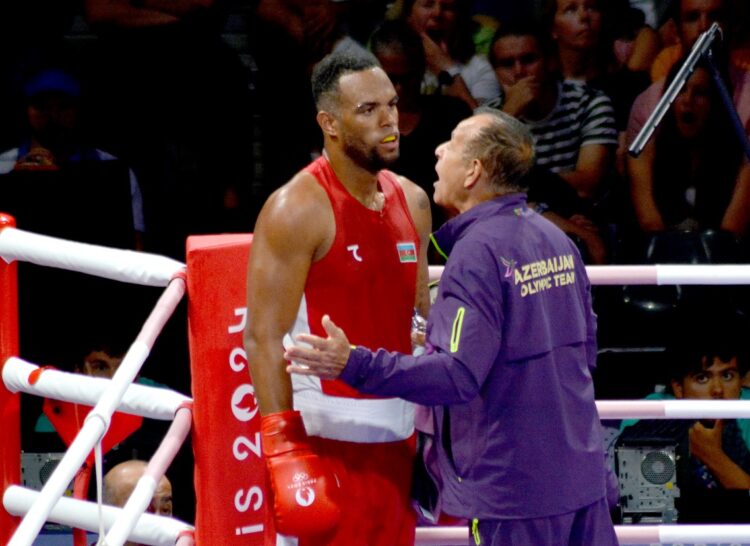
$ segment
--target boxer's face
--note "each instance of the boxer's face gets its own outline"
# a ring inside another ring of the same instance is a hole
[[[347,74],[339,79],[340,103],[336,117],[336,135],[346,153],[355,163],[373,173],[390,165],[398,159],[399,151],[398,113],[396,104],[398,99],[395,89],[385,72],[380,67]]]

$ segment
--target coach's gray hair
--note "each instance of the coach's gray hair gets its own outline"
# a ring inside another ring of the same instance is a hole
[[[524,124],[515,118],[497,109],[485,107],[481,107],[474,110],[474,115],[487,115],[491,121],[469,138],[464,149],[463,157],[465,161],[479,160],[488,175],[491,184],[498,194],[528,190],[528,184],[526,178],[534,163],[535,155],[533,140],[530,132]]]

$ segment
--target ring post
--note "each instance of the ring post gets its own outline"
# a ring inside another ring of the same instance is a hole
[[[0,442],[0,476],[2,480],[2,492],[12,485],[20,484],[20,395],[12,393],[6,388],[4,383],[0,380],[0,418],[3,424],[3,438]],[[0,371],[9,357],[19,355],[17,265],[15,261],[8,263],[0,256]],[[0,504],[0,544],[7,544],[19,523],[19,518],[11,516]],[[0,212],[0,232],[7,227],[13,228],[17,224],[12,216]]]

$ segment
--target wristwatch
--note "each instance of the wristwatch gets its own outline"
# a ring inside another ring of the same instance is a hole
[[[438,82],[443,86],[450,86],[454,81],[456,77],[460,74],[461,68],[459,65],[453,65],[444,70],[440,71],[438,74]]]

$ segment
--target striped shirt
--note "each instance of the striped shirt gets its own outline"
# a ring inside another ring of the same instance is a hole
[[[556,173],[575,170],[580,149],[585,146],[594,144],[617,145],[617,133],[611,100],[602,92],[577,82],[558,82],[558,103],[546,118],[538,121],[522,119],[531,131],[535,143],[538,165]]]

